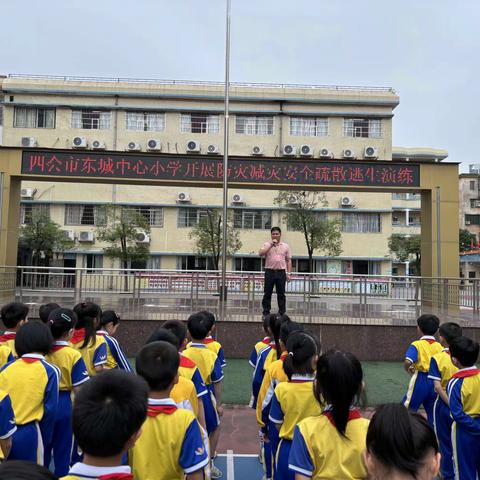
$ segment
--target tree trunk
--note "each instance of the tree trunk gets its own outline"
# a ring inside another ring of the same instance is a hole
[[[127,292],[128,292],[128,261],[124,260],[123,262],[124,272],[124,291]]]

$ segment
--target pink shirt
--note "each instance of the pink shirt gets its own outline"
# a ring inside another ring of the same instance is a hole
[[[265,255],[265,269],[282,270],[286,270],[286,266],[287,260],[291,258],[290,250],[288,244],[283,242],[279,242],[276,246],[272,246]],[[263,244],[263,248],[267,248],[272,242],[267,242]]]

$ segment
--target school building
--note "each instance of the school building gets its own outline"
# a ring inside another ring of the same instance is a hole
[[[9,75],[0,78],[0,145],[12,147],[132,152],[146,152],[202,156],[223,154],[223,87],[222,83]],[[311,159],[443,161],[448,155],[445,150],[392,147],[393,114],[400,98],[392,88],[259,84],[233,84],[230,94],[230,155],[258,157],[280,157],[303,161]],[[105,204],[129,205],[145,216],[151,227],[150,234],[138,239],[149,245],[150,257],[146,263],[132,264],[131,268],[174,269],[211,269],[210,259],[195,254],[195,242],[189,236],[190,229],[204,214],[207,207],[222,207],[222,190],[214,188],[101,184],[80,184],[49,181],[24,181],[22,185],[21,224],[27,224],[36,210],[46,213],[76,242],[74,248],[58,255],[58,266],[101,268],[120,267],[118,263],[103,255],[104,246],[96,237],[96,227],[105,223]],[[329,257],[323,252],[315,252],[315,272],[383,275],[412,273],[409,263],[398,263],[388,250],[388,239],[394,233],[409,235],[420,233],[420,197],[418,193],[364,193],[339,190],[325,193],[329,204],[318,208],[319,215],[341,219],[343,252],[337,257]],[[275,204],[276,190],[230,189],[228,207],[232,209],[234,227],[239,229],[242,248],[228,259],[227,269],[238,271],[257,271],[263,268],[257,253],[262,243],[269,238],[271,226],[280,225],[292,250],[294,271],[305,272],[308,268],[308,257],[302,233],[288,230],[282,209]],[[19,257],[20,264],[28,260],[24,255]]]

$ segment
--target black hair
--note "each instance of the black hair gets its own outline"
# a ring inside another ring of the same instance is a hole
[[[50,303],[44,304],[40,306],[39,311],[39,316],[40,320],[44,323],[47,323],[51,312],[61,307],[60,306],[60,305],[56,303],[52,302]]]
[[[83,302],[76,305],[73,310],[77,314],[78,320],[76,327],[77,331],[83,328],[85,329],[85,337],[82,346],[79,348],[84,348],[89,345],[94,345],[95,341],[97,323],[98,323],[102,315],[102,310],[98,305],[92,302]]]
[[[282,320],[281,316],[274,314],[268,314],[269,322],[269,330],[272,336],[275,343],[276,349],[276,354],[278,360],[281,354],[280,348],[279,341],[280,328],[282,324]]]
[[[349,415],[350,406],[354,403],[355,398],[361,391],[363,377],[363,373],[361,365],[359,361],[353,354],[336,350],[330,350],[319,357],[317,364],[316,382],[314,391],[316,399],[320,402],[322,398],[325,403],[331,405],[331,409],[334,423],[337,430],[344,437]]]
[[[270,316],[268,315],[264,315],[262,318],[262,325],[265,332],[265,333],[269,334],[270,333],[269,330]]]
[[[10,460],[0,464],[0,478],[7,480],[57,480],[57,477],[48,469],[33,462],[21,460]]]
[[[12,302],[3,306],[0,311],[0,316],[2,321],[6,328],[15,328],[19,322],[26,319],[28,314],[29,310],[28,306],[20,302]]]
[[[93,456],[105,458],[120,454],[124,451],[127,442],[141,427],[146,418],[148,395],[148,388],[146,382],[141,378],[129,372],[116,369],[104,372],[85,383],[75,397],[72,416],[73,432],[80,448],[85,453]]]
[[[302,324],[295,322],[290,321],[286,322],[283,322],[280,328],[280,331],[279,340],[283,342],[284,346],[285,344],[286,346],[287,340],[290,334],[296,331],[303,331],[304,328]]]
[[[166,329],[173,333],[178,339],[179,348],[181,347],[187,335],[187,327],[185,323],[181,321],[177,320],[169,320],[163,323],[162,328]]]
[[[462,327],[458,323],[452,322],[447,322],[440,325],[439,333],[445,340],[449,345],[453,339],[462,336]]]
[[[104,326],[110,323],[111,323],[115,326],[116,325],[120,322],[120,316],[113,310],[105,310],[107,311],[103,311],[100,320],[100,326]]]
[[[314,367],[312,364],[312,358],[320,352],[320,347],[319,342],[312,334],[302,331],[295,331],[287,338],[286,346],[288,353],[283,362],[283,369],[290,380],[293,374],[314,374]]]
[[[207,321],[207,325],[209,326],[209,333],[211,330],[216,322],[215,316],[212,312],[205,310],[204,310],[197,313],[204,315]]]
[[[474,365],[477,361],[479,354],[479,343],[467,337],[461,336],[453,339],[449,346],[450,353],[452,358],[456,358],[460,364],[464,367],[470,367]]]
[[[146,345],[154,342],[163,341],[167,342],[171,344],[178,350],[180,346],[177,338],[173,332],[163,327],[162,327],[155,330],[151,335],[147,341]]]
[[[136,358],[136,368],[138,375],[142,376],[148,384],[150,389],[154,391],[161,391],[166,389],[174,380],[177,374],[180,360],[178,352],[173,345],[164,341],[158,341],[146,345],[141,349]]]
[[[203,314],[200,313],[196,313],[191,315],[188,319],[187,323],[187,327],[191,337],[195,340],[201,340],[205,339],[209,332],[209,322]]]
[[[53,344],[53,337],[51,332],[47,325],[37,321],[32,322],[28,322],[21,326],[15,337],[15,347],[18,357],[31,353],[40,353],[44,355],[48,354]]]
[[[421,331],[425,335],[433,335],[437,332],[440,323],[439,319],[436,315],[430,314],[422,314],[417,320],[417,324]]]
[[[428,422],[422,415],[408,411],[406,407],[399,403],[393,403],[380,406],[370,421],[366,438],[366,449],[386,468],[406,474],[416,478],[427,456],[431,452],[438,453],[439,449],[435,434]]]
[[[280,227],[276,226],[272,227],[270,231],[271,231],[272,234],[274,231],[278,231],[281,235],[281,231],[282,232]]]
[[[51,312],[48,318],[48,325],[51,331],[53,338],[56,340],[60,338],[68,332],[69,330],[74,329],[77,322],[77,316],[74,311],[69,309],[63,308],[57,308]]]

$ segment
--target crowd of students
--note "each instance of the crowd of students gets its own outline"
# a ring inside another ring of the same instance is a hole
[[[191,315],[186,323],[171,319],[153,332],[135,358],[136,376],[114,335],[121,319],[114,311],[104,311],[94,303],[84,301],[71,310],[52,303],[40,307],[40,321],[28,321],[28,307],[21,303],[6,304],[0,314],[6,329],[0,340],[0,480],[40,479],[161,480],[219,478],[223,475],[214,462],[220,434],[223,371],[226,365],[223,347],[213,338],[215,316],[207,310]],[[364,383],[361,363],[353,354],[334,349],[323,352],[318,338],[285,315],[268,315],[263,322],[266,337],[255,345],[249,360],[253,370],[252,403],[260,429],[262,460],[266,479],[433,479],[441,469],[442,478],[475,479],[480,472],[480,371],[475,366],[479,351],[478,343],[463,336],[461,327],[451,321],[440,326],[438,343],[434,336],[439,328],[438,317],[423,314],[417,321],[421,337],[406,350],[405,369],[413,376],[402,403],[380,406],[370,421],[362,417],[359,405]],[[423,404],[428,417],[414,413]]]

